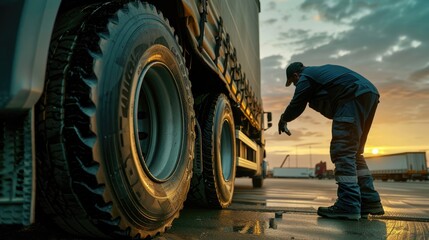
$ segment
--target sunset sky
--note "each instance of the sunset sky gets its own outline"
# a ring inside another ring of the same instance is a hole
[[[262,93],[265,111],[273,112],[273,127],[266,132],[267,146],[267,158],[270,168],[278,167],[287,154],[291,156],[284,166],[294,167],[309,167],[322,160],[330,163],[329,155],[329,147],[331,136],[331,121],[308,107],[299,118],[287,125],[293,136],[279,135],[277,125],[279,118],[293,95],[295,87],[285,88],[285,69],[290,62],[300,61],[307,65],[339,64],[355,70],[369,79],[379,89],[381,96],[375,119],[366,145],[365,156],[372,156],[374,150],[378,149],[379,154],[388,154],[415,151],[429,151],[429,1],[422,0],[288,0],[261,0],[260,25],[260,46],[262,77]]]

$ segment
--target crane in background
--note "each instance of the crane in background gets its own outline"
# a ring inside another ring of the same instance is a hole
[[[291,155],[287,154],[284,159],[281,165],[280,166],[281,169],[284,165],[286,161],[290,156]],[[289,162],[289,168],[290,166],[290,160]]]

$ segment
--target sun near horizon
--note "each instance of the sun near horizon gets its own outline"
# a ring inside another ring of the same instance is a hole
[[[379,153],[379,149],[377,148],[373,148],[371,152],[372,152],[373,155],[378,155]]]

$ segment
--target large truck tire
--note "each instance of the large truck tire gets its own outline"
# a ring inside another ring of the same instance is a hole
[[[182,208],[189,189],[192,172],[195,138],[195,118],[191,86],[181,48],[167,20],[151,5],[136,1],[123,5],[118,2],[96,4],[61,15],[51,42],[45,89],[36,109],[37,139],[37,175],[39,207],[57,224],[70,233],[83,236],[119,239],[136,239],[154,236],[170,227]]]
[[[189,204],[195,205],[196,204],[211,208],[226,208],[231,204],[234,191],[234,185],[236,170],[236,150],[235,127],[232,109],[228,99],[224,94],[210,95],[203,103],[198,117],[201,125],[202,123],[202,140],[203,170],[201,175],[194,174],[191,187]]]

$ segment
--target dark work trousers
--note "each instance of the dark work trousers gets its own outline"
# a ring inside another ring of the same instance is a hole
[[[365,145],[379,101],[379,96],[372,93],[367,93],[345,103],[338,107],[333,118],[332,133],[332,137],[330,149],[331,160],[335,165],[335,177],[338,185],[337,194],[338,198],[335,204],[338,207],[351,213],[360,213],[361,205],[362,204],[380,201],[380,197],[373,184],[373,180],[363,155]]]

